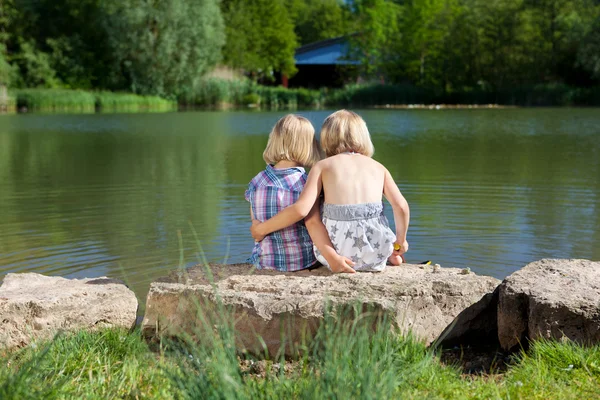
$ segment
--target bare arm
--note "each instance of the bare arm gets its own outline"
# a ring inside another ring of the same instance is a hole
[[[251,227],[251,233],[255,240],[261,241],[266,235],[287,227],[301,220],[307,216],[311,210],[317,199],[322,187],[321,174],[321,168],[318,163],[311,169],[303,190],[298,200],[293,204],[281,211],[277,215],[262,223],[253,223]]]
[[[331,241],[328,233],[320,217],[320,202],[316,201],[309,214],[305,220],[305,224],[308,231],[314,244],[326,260],[333,272],[355,273],[354,269],[350,268],[355,264],[350,260],[341,256],[337,253]]]
[[[401,193],[388,170],[385,170],[384,189],[384,195],[391,205],[393,210],[396,232],[396,240],[402,247],[406,241],[406,237],[410,218],[410,211],[408,203]],[[404,249],[405,252],[408,249]]]

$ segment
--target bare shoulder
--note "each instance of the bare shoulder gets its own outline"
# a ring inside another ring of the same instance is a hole
[[[367,161],[372,167],[373,168],[378,170],[385,174],[385,173],[389,171],[387,169],[384,165],[377,161],[369,157],[365,157],[367,156],[364,157],[369,161]]]
[[[327,165],[328,159],[326,158],[327,159],[323,159],[314,164],[312,168],[315,169],[321,169],[321,170]]]

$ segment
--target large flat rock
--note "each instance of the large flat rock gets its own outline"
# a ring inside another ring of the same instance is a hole
[[[500,281],[491,277],[466,274],[455,268],[442,268],[434,272],[430,266],[406,265],[388,268],[380,273],[333,274],[324,268],[308,271],[285,273],[253,270],[250,265],[212,265],[208,274],[205,267],[199,266],[177,272],[150,285],[142,328],[147,335],[198,335],[202,331],[203,317],[223,312],[218,303],[233,311],[240,349],[263,355],[265,345],[271,355],[276,355],[282,346],[282,337],[286,342],[286,354],[296,354],[297,345],[314,334],[323,319],[326,303],[336,306],[353,306],[359,303],[362,309],[389,314],[401,332],[411,331],[427,343],[431,343],[454,319],[459,313],[494,291]],[[211,286],[209,275],[215,276]]]
[[[131,328],[135,325],[138,303],[135,294],[126,286],[118,281],[104,277],[92,279],[67,279],[59,277],[50,277],[34,273],[10,274],[6,275],[0,288],[0,348],[11,348],[25,346],[33,340],[51,338],[59,331],[73,331],[83,329],[93,330],[102,327],[118,327]]]
[[[542,338],[559,340],[568,339],[584,344],[596,343],[600,342],[600,263],[584,260],[543,259],[529,264],[505,279],[499,288],[498,319],[498,337],[503,349],[510,350],[522,345],[526,345],[526,341]]]

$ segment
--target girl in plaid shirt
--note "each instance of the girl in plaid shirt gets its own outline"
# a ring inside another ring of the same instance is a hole
[[[289,114],[279,120],[271,131],[266,148],[263,153],[263,158],[267,164],[266,169],[255,176],[251,181],[245,193],[245,199],[251,203],[251,216],[253,220],[265,221],[274,216],[280,211],[296,202],[300,196],[307,179],[304,167],[310,167],[320,159],[319,151],[313,126],[305,117]],[[268,235],[260,242],[256,242],[249,261],[258,269],[271,269],[285,272],[306,269],[317,263],[313,250],[313,244],[303,220],[301,220],[289,226]]]

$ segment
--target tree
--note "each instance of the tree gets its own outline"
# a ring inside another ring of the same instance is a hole
[[[296,72],[294,54],[297,43],[292,20],[283,0],[224,0],[222,6],[226,28],[226,42],[223,52],[224,60],[227,65],[244,70],[255,78],[273,79],[275,71],[291,76]]]
[[[219,61],[222,47],[225,39],[223,22],[217,0],[186,0],[154,1],[136,0],[121,1],[115,0],[112,4],[106,6],[102,24],[107,34],[113,60],[109,85],[113,88],[125,88],[137,93],[169,96],[180,95],[194,88],[202,76],[207,72]]]
[[[391,49],[395,48],[394,44],[402,40],[398,24],[401,8],[392,1],[384,0],[361,0],[355,2],[354,7],[358,25],[360,29],[357,35],[353,36],[351,42],[353,58],[359,59],[367,76],[378,77],[391,74],[397,69],[399,53]]]
[[[304,45],[322,40],[341,36],[353,33],[357,28],[354,23],[353,16],[348,6],[343,2],[339,0],[287,0],[286,4],[294,22],[296,35],[300,45]]]
[[[600,81],[600,16],[596,18],[589,32],[584,37],[581,45],[578,50],[577,59],[578,64],[588,71],[593,78]]]

